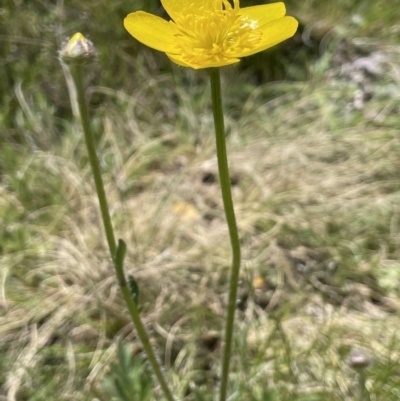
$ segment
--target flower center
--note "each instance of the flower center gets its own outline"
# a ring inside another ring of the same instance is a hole
[[[176,46],[176,54],[182,55],[183,59],[192,64],[197,64],[207,62],[223,62],[236,57],[240,54],[254,48],[260,40],[262,35],[261,31],[256,31],[257,25],[256,21],[249,21],[240,14],[239,0],[233,0],[234,6],[227,0],[209,0],[205,6],[200,7],[190,4],[176,17],[174,22],[178,30]]]

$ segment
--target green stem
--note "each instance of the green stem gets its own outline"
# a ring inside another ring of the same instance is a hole
[[[361,371],[360,373],[359,371],[359,386],[360,390],[359,397],[359,401],[369,401],[370,399],[368,391],[366,387],[366,377],[365,372]]]
[[[71,72],[75,82],[77,93],[78,104],[80,113],[80,120],[84,133],[86,145],[100,205],[100,209],[111,257],[113,261],[118,282],[129,312],[136,328],[138,336],[143,346],[153,370],[168,401],[175,401],[162,372],[150,342],[148,335],[140,317],[138,308],[132,297],[126,281],[123,269],[123,261],[126,249],[125,243],[120,240],[117,248],[113,227],[110,216],[103,182],[92,133],[90,127],[85,97],[82,67],[81,65],[71,66]]]
[[[80,114],[80,120],[83,130],[90,163],[94,179],[100,206],[101,213],[108,244],[113,261],[117,248],[113,229],[107,203],[103,182],[97,157],[89,120],[86,103],[83,80],[82,65],[71,66],[71,72],[75,82],[77,93],[77,98]]]
[[[227,317],[226,319],[225,346],[222,362],[222,368],[220,394],[220,401],[225,401],[227,393],[229,370],[230,360],[232,348],[232,343],[238,284],[239,278],[241,254],[239,238],[232,198],[226,147],[224,121],[221,94],[220,75],[219,68],[212,68],[210,72],[213,112],[216,137],[216,144],[220,183],[225,214],[229,230],[232,252],[232,262],[230,280]]]

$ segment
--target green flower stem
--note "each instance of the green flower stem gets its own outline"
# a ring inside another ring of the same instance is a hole
[[[80,65],[71,66],[71,72],[75,82],[77,93],[78,104],[80,113],[80,119],[83,129],[90,162],[100,205],[101,213],[110,253],[113,261],[118,282],[125,301],[138,334],[153,370],[168,401],[175,401],[173,396],[167,384],[150,342],[148,335],[140,317],[138,308],[132,297],[126,281],[123,269],[123,261],[126,250],[126,245],[121,239],[117,247],[113,228],[110,216],[103,182],[97,157],[92,133],[89,122],[84,90],[82,66]]]
[[[110,216],[103,182],[97,157],[89,120],[88,115],[83,80],[83,73],[81,64],[76,66],[71,66],[71,72],[75,82],[77,93],[77,97],[80,114],[80,120],[83,130],[90,163],[95,183],[96,191],[98,196],[102,218],[107,239],[108,244],[113,261],[114,260],[117,248],[116,246],[116,242]]]
[[[212,68],[210,72],[213,112],[216,137],[216,143],[218,164],[220,183],[225,214],[229,230],[232,252],[232,261],[229,292],[227,317],[226,321],[225,346],[222,362],[222,368],[220,394],[220,401],[225,401],[227,393],[229,370],[230,360],[232,348],[232,343],[238,284],[240,268],[241,254],[237,225],[233,205],[226,149],[224,121],[221,94],[220,75],[219,68]]]
[[[370,399],[368,391],[366,387],[366,375],[364,371],[360,371],[359,374],[359,386],[360,390],[359,397],[359,401],[369,401]]]

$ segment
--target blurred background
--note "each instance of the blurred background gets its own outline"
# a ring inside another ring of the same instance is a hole
[[[198,395],[218,386],[220,335],[224,315],[230,255],[229,243],[218,186],[208,76],[206,71],[195,71],[172,65],[164,54],[145,48],[124,30],[122,21],[127,14],[140,9],[168,18],[157,0],[89,0],[2,0],[0,7],[0,379],[0,400],[120,400],[115,378],[123,353],[141,356],[141,350],[116,286],[103,235],[99,235],[98,207],[80,127],[75,122],[64,74],[57,53],[64,40],[79,31],[93,42],[100,56],[86,71],[87,96],[116,233],[128,243],[127,270],[135,275],[141,288],[143,316],[159,356],[179,396],[188,400],[212,400],[210,392],[202,398]],[[399,367],[400,251],[400,8],[391,0],[286,0],[287,13],[301,22],[296,35],[283,43],[222,70],[223,93],[233,191],[243,246],[243,268],[238,303],[237,340],[230,391],[242,400],[323,401],[355,400],[358,395],[358,375],[348,367],[348,356],[353,349],[362,349],[375,360],[368,373],[367,387],[373,400],[397,401],[400,397]],[[158,399],[141,364],[134,361],[123,369],[139,394],[131,400]],[[116,352],[118,338],[125,340],[126,351]],[[242,0],[241,7],[260,3]]]

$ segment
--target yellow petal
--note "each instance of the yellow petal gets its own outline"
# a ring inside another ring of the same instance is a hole
[[[247,7],[240,9],[240,13],[245,21],[249,21],[250,26],[256,25],[255,28],[259,28],[267,23],[285,16],[286,10],[284,3],[280,2],[270,4]]]
[[[199,218],[199,213],[196,207],[188,203],[184,202],[176,202],[173,206],[173,211],[177,216],[181,217],[187,221],[192,221],[197,220],[198,216]]]
[[[223,61],[211,61],[199,62],[198,64],[188,63],[188,62],[184,60],[182,55],[172,54],[167,53],[167,55],[170,59],[170,60],[179,65],[185,67],[190,67],[194,69],[199,69],[219,67],[230,65],[238,62],[241,60],[238,58],[230,58]]]
[[[140,11],[131,13],[124,19],[124,26],[129,33],[136,39],[142,43],[154,49],[164,52],[172,51],[175,40],[174,33],[176,33],[175,25],[161,18],[145,12]]]
[[[261,277],[258,277],[254,278],[252,283],[254,288],[263,289],[261,288],[265,287],[266,283],[265,279]]]
[[[175,21],[180,18],[177,18],[184,13],[189,3],[191,12],[198,10],[200,15],[205,13],[205,12],[217,9],[222,9],[222,0],[192,0],[188,3],[188,0],[161,0],[162,5],[170,17]]]
[[[242,52],[239,54],[235,54],[236,57],[243,57],[251,55],[260,52],[277,44],[293,36],[297,29],[298,25],[298,21],[292,17],[287,16],[270,22],[259,28],[263,34],[261,41],[257,45],[257,47],[250,50],[246,52]]]
[[[179,55],[166,53],[166,54],[170,60],[179,65],[185,67],[192,67],[192,66],[188,64],[184,61],[183,60],[181,56]]]

